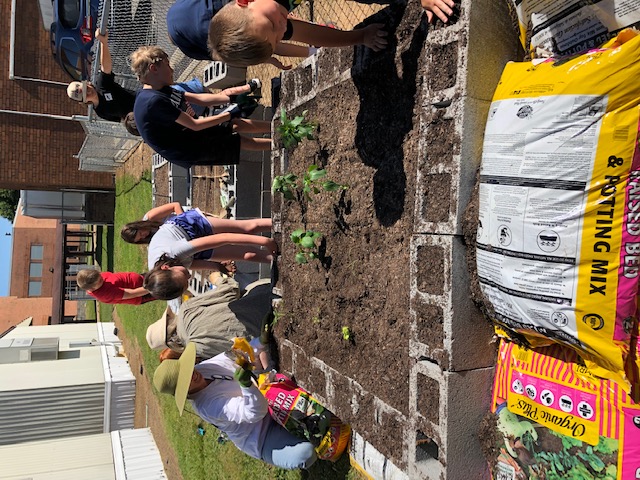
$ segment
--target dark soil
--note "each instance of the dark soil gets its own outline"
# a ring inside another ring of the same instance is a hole
[[[281,248],[278,285],[282,290],[283,300],[279,308],[280,317],[275,329],[275,339],[288,339],[302,348],[308,357],[316,357],[362,386],[356,392],[352,384],[334,385],[335,413],[398,466],[403,465],[402,434],[407,427],[400,418],[374,411],[374,395],[408,417],[410,359],[409,355],[410,301],[410,243],[413,230],[416,174],[419,168],[419,114],[423,103],[420,95],[422,80],[428,77],[424,69],[426,26],[418,1],[408,5],[395,5],[383,11],[377,20],[390,26],[390,47],[371,58],[367,67],[287,115],[292,116],[308,110],[307,119],[318,124],[315,140],[306,140],[286,153],[287,170],[301,178],[311,163],[327,169],[327,178],[350,185],[344,192],[321,192],[310,201],[285,201],[278,195],[273,200],[274,215],[281,218],[282,233],[276,236]],[[289,238],[292,231],[300,228],[321,232],[324,236],[319,246],[320,259],[301,265],[295,263],[296,248]],[[295,369],[297,379],[313,392],[323,395],[325,381],[321,371],[297,362]],[[334,50],[322,63],[349,67],[353,57],[352,49]],[[429,216],[448,215],[449,199],[443,198],[428,205],[435,210]],[[422,267],[436,274],[443,269],[424,254]],[[292,371],[287,355],[282,354],[281,370]],[[344,339],[342,327],[349,327],[350,339]]]

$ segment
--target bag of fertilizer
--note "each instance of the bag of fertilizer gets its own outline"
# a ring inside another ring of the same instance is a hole
[[[640,155],[637,142],[640,111],[640,37],[626,31],[608,45],[569,60],[519,63],[511,63],[506,66],[494,96],[486,126],[480,175],[479,218],[477,237],[477,264],[479,280],[492,318],[501,328],[497,333],[518,332],[534,347],[556,341],[574,348],[596,375],[625,382],[624,361],[630,347],[630,336],[637,327],[636,301],[640,260]]]

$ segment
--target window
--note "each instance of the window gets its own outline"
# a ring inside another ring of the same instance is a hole
[[[42,295],[42,282],[43,262],[44,245],[31,245],[30,250],[29,276],[28,289],[28,297],[37,297]]]
[[[36,297],[41,295],[41,291],[42,283],[41,281],[29,281],[28,292],[28,296],[31,297]]]
[[[34,262],[30,263],[29,273],[29,277],[35,277],[39,278],[42,277],[42,263],[32,263]]]
[[[30,259],[33,260],[42,260],[43,258],[43,249],[44,249],[43,245],[31,245],[31,252]]]

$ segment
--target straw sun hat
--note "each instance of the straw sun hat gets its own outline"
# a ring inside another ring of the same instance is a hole
[[[186,401],[195,365],[196,353],[195,344],[191,342],[186,347],[179,360],[166,360],[161,363],[154,373],[153,382],[156,389],[162,393],[173,395],[175,399],[180,415],[182,415]]]

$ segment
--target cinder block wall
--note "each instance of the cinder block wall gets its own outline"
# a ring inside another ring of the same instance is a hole
[[[410,291],[410,354],[412,362],[409,418],[376,398],[372,399],[381,429],[390,421],[405,424],[402,465],[395,465],[381,453],[386,447],[372,444],[355,431],[350,455],[374,479],[437,479],[460,480],[489,478],[489,471],[481,453],[477,432],[482,416],[488,411],[495,356],[491,327],[471,300],[471,274],[467,265],[467,249],[474,245],[465,245],[462,228],[465,209],[471,200],[477,170],[480,164],[484,125],[493,93],[506,62],[519,59],[522,54],[506,1],[484,0],[462,0],[459,19],[450,25],[430,27],[423,50],[427,67],[417,97],[421,102],[420,130],[423,134],[420,145],[411,247]],[[289,110],[302,105],[332,86],[375,68],[365,49],[359,58],[345,52],[341,62],[326,62],[322,53],[283,75],[283,103]],[[315,358],[310,358],[296,346],[285,340],[281,350],[295,368],[296,363],[311,365],[326,384],[313,392],[332,406],[335,385],[343,385],[361,396],[375,396],[375,392],[365,392],[354,382]],[[284,161],[276,151],[273,159],[275,171],[282,172]],[[438,263],[443,267],[439,271],[423,270],[421,265]],[[274,211],[274,228],[278,231],[278,213]],[[442,204],[450,206],[444,214]]]
[[[46,190],[59,190],[63,188],[113,188],[113,175],[107,173],[78,171],[78,160],[73,157],[79,151],[85,136],[80,124],[74,121],[54,119],[40,116],[26,116],[13,113],[0,113],[0,143],[3,147],[0,151],[0,188]],[[44,29],[37,0],[19,0],[16,7],[15,76],[60,82],[59,84],[9,78],[11,0],[0,0],[0,8],[4,14],[0,19],[0,28],[4,35],[0,50],[0,110],[41,113],[61,116],[86,115],[87,109],[67,98],[66,85],[70,80],[54,60],[49,43],[49,32]]]

